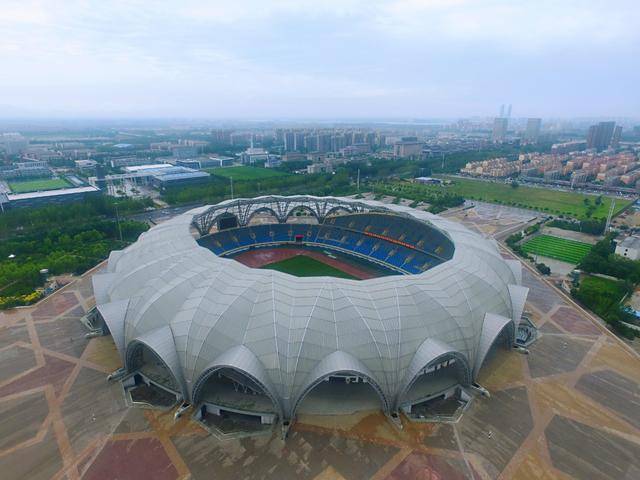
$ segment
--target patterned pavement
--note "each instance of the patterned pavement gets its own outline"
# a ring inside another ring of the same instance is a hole
[[[524,281],[531,291],[527,308],[542,334],[528,355],[498,350],[483,370],[479,382],[491,391],[491,398],[477,398],[457,424],[405,424],[404,431],[395,430],[380,412],[366,412],[345,417],[301,416],[285,442],[275,435],[218,441],[186,417],[174,423],[172,412],[127,408],[120,385],[107,383],[105,375],[121,365],[110,336],[87,340],[79,317],[93,305],[90,273],[33,307],[0,313],[0,470],[2,479],[170,479],[182,478],[355,480],[456,479],[640,479],[640,359],[578,308],[525,268]]]

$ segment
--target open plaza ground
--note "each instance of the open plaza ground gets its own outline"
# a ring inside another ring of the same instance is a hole
[[[218,440],[191,419],[191,410],[174,422],[173,411],[147,410],[127,406],[120,384],[107,382],[106,375],[122,365],[110,336],[87,339],[80,319],[94,304],[90,272],[35,306],[0,313],[0,467],[3,479],[190,479],[210,478],[223,479],[397,480],[430,479],[640,479],[640,358],[571,301],[526,267],[522,283],[531,289],[525,309],[542,333],[527,355],[499,349],[480,374],[479,383],[490,391],[491,398],[477,397],[458,423],[410,423],[402,416],[403,430],[393,427],[380,411],[363,411],[348,416],[301,414],[285,441],[278,431],[253,437]],[[497,208],[458,212],[459,219],[485,233],[502,234],[517,226],[518,213]]]
[[[588,254],[593,245],[577,241],[548,235],[538,235],[525,242],[522,246],[523,250],[530,254],[543,256],[559,260],[576,265]]]
[[[62,178],[52,178],[50,179],[40,179],[17,181],[12,181],[8,182],[10,188],[13,193],[23,193],[39,191],[62,189],[72,186],[68,181]]]

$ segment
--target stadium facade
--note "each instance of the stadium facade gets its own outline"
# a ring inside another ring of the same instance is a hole
[[[335,383],[365,385],[384,412],[393,416],[437,395],[473,385],[491,349],[513,347],[528,291],[522,284],[521,263],[503,258],[493,240],[487,240],[459,224],[421,210],[373,201],[311,196],[268,197],[227,201],[193,210],[150,229],[125,250],[111,252],[106,270],[92,277],[99,320],[109,329],[124,365],[119,375],[129,387],[139,381],[154,385],[195,406],[199,415],[227,411],[257,416],[265,424],[278,420],[288,427],[304,399],[314,391],[322,391]],[[230,258],[239,251],[294,244],[320,248],[370,260],[396,273],[366,280],[319,277],[299,278],[279,271],[250,268]],[[256,219],[266,215],[273,220],[255,224]]]

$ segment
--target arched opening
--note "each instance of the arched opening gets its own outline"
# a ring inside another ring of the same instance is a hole
[[[219,215],[216,219],[215,223],[218,231],[220,231],[232,228],[237,228],[239,225],[238,217],[230,212],[226,212]]]
[[[255,378],[247,373],[232,367],[222,366],[210,369],[204,373],[196,383],[193,393],[193,402],[197,409],[196,418],[202,422],[208,428],[226,434],[241,432],[259,432],[270,429],[277,420],[279,415],[278,407],[274,399],[263,385]]]
[[[248,216],[246,220],[246,225],[252,225],[268,223],[281,223],[277,213],[272,208],[268,207],[260,207],[251,212]]]
[[[166,364],[153,350],[143,343],[134,341],[127,349],[126,362],[127,371],[132,374],[122,382],[125,390],[134,405],[168,408],[173,406],[182,398],[180,384]]]
[[[344,214],[349,214],[354,213],[353,210],[345,206],[342,206],[338,205],[340,206],[335,206],[329,209],[326,213],[324,219],[328,218],[328,217],[337,215],[341,213]]]
[[[337,371],[316,380],[306,387],[294,405],[292,417],[298,414],[315,415],[347,415],[362,411],[379,410],[388,411],[388,406],[386,398],[381,389],[373,379],[359,372],[351,371]]]
[[[422,418],[438,416],[449,416],[454,415],[456,411],[468,401],[469,397],[462,387],[470,384],[471,376],[466,360],[459,353],[449,352],[438,357],[430,362],[417,373],[406,388],[400,399],[399,405],[405,414],[411,418]]]
[[[288,222],[293,216],[296,222],[305,223],[310,223],[310,221],[314,220],[314,223],[319,223],[318,220],[317,213],[311,208],[305,205],[298,205],[289,211],[286,217]]]

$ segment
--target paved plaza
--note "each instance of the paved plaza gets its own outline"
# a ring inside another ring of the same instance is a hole
[[[107,382],[106,375],[122,365],[110,336],[87,339],[80,318],[94,303],[90,272],[36,306],[0,313],[0,470],[2,479],[187,479],[362,479],[389,480],[420,479],[640,479],[640,359],[587,315],[525,267],[523,283],[531,289],[526,309],[542,333],[528,355],[500,350],[490,358],[478,381],[491,392],[491,398],[476,398],[460,421],[454,424],[415,424],[403,419],[404,430],[395,429],[379,411],[362,412],[347,416],[300,415],[286,442],[277,433],[231,440],[217,440],[186,415],[175,423],[173,413],[127,407],[120,384]]]

